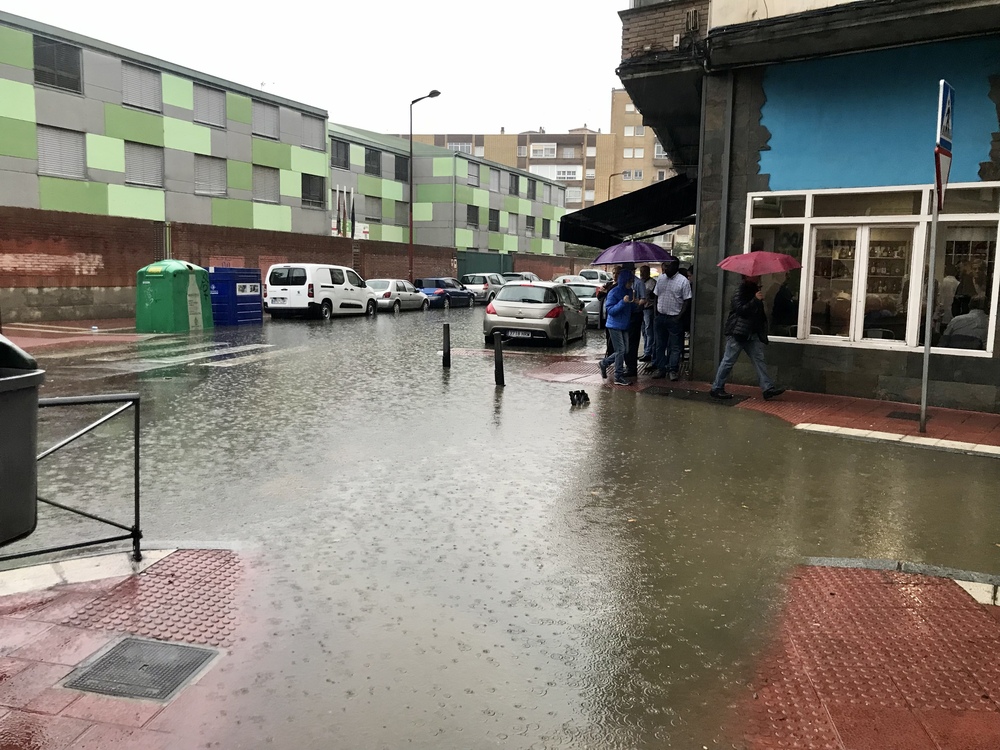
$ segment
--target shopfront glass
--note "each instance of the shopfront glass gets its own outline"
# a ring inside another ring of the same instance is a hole
[[[796,337],[798,324],[801,282],[801,268],[784,273],[766,275],[761,278],[761,287],[765,295],[764,301],[772,335]],[[751,251],[760,250],[787,253],[802,263],[804,225],[784,225],[779,227],[755,227],[751,234]]]
[[[850,338],[859,233],[857,228],[830,228],[824,227],[815,229],[812,299],[809,335],[836,336]]]

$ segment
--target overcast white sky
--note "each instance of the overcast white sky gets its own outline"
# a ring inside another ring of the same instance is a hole
[[[423,133],[512,132],[544,127],[550,133],[584,125],[609,130],[611,89],[620,85],[614,70],[620,61],[621,23],[616,11],[627,7],[627,0],[422,0],[254,3],[178,0],[144,3],[116,0],[48,0],[0,0],[2,10],[153,56],[298,101],[327,108],[332,120],[381,132],[407,133],[409,101],[437,87],[442,95],[414,106],[414,132]]]

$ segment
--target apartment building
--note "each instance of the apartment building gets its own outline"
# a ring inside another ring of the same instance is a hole
[[[623,12],[622,61],[617,72],[648,129],[652,129],[698,195],[692,364],[696,378],[711,378],[721,350],[723,315],[736,278],[719,272],[716,264],[728,254],[764,249],[793,254],[803,268],[766,282],[765,297],[772,326],[768,360],[780,380],[796,388],[902,401],[920,398],[923,345],[931,343],[930,404],[1000,411],[997,248],[1000,232],[1000,4],[992,0],[851,0],[774,0],[731,3],[714,0],[636,0]],[[955,88],[954,147],[949,183],[941,202],[935,187],[935,129],[941,79]],[[958,339],[949,333],[948,321],[978,307],[989,319],[982,337]],[[956,286],[955,301],[937,298],[928,327],[924,290]],[[934,248],[930,234],[937,202],[939,218]]]
[[[319,234],[328,232],[326,110],[295,102],[0,11],[0,205],[69,212]]]
[[[564,253],[564,244],[558,240],[559,223],[566,210],[568,187],[559,182],[476,155],[472,140],[467,148],[437,147],[414,139],[413,166],[414,193],[414,243],[427,245],[452,246],[462,250],[556,254]],[[408,140],[332,123],[330,127],[331,147],[331,190],[355,194],[356,236],[406,243],[409,205]]]

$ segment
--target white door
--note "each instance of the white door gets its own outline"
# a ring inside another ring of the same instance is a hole
[[[350,269],[343,269],[346,275],[345,294],[343,307],[345,312],[363,312],[369,297],[369,291],[366,287],[362,286],[363,282],[356,272]]]

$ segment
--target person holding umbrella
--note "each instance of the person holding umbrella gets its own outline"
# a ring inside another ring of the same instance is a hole
[[[630,269],[621,269],[618,274],[616,284],[607,295],[605,302],[607,317],[606,327],[611,340],[614,352],[598,362],[602,378],[607,378],[608,368],[613,362],[614,366],[614,385],[632,385],[626,378],[625,359],[628,342],[628,331],[633,307],[632,288],[635,273]]]
[[[712,398],[723,400],[733,399],[733,395],[725,391],[725,384],[741,352],[746,352],[755,367],[764,399],[768,400],[781,395],[787,389],[775,385],[769,376],[763,348],[768,342],[768,323],[764,305],[764,294],[760,286],[760,275],[800,267],[795,259],[785,254],[760,251],[728,257],[719,264],[723,269],[742,273],[742,282],[732,298],[730,312],[725,324],[726,347],[710,392]]]

